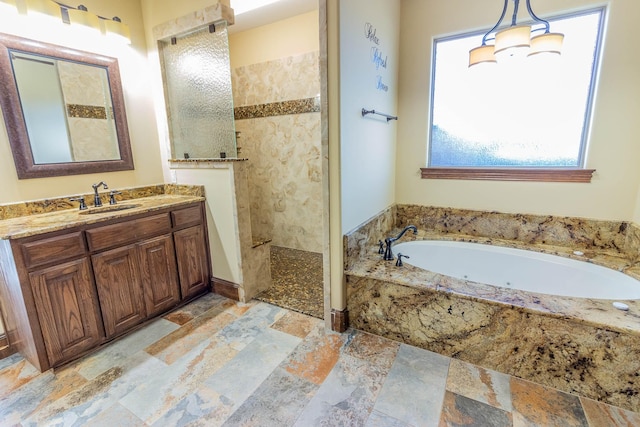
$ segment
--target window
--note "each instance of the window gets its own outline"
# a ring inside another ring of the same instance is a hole
[[[428,168],[437,168],[544,169],[580,169],[584,167],[585,155],[603,20],[604,8],[550,20],[552,32],[565,33],[562,55],[536,55],[496,64],[481,64],[468,68],[468,51],[479,44],[482,34],[466,35],[435,40],[434,49],[431,122]]]

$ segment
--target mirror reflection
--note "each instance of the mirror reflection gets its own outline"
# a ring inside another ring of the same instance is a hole
[[[117,59],[4,34],[0,34],[0,86],[3,91],[0,102],[19,179],[117,171],[134,169]]]
[[[35,164],[105,160],[120,159],[107,73],[104,67],[88,65],[46,56],[36,55],[10,50],[10,56],[34,161]],[[101,144],[95,144],[95,140],[105,141]]]

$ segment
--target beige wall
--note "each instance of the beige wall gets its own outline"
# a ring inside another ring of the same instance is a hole
[[[318,10],[307,13],[250,30],[229,35],[231,69],[240,67],[279,59],[319,50]],[[240,15],[237,20],[243,19]]]
[[[146,46],[140,2],[127,0],[87,0],[83,2],[91,12],[103,16],[119,16],[131,29],[132,46],[125,46],[101,43],[102,39],[91,41],[73,34],[68,26],[46,28],[30,26],[25,15],[11,22],[2,22],[2,32],[45,41],[50,43],[102,54],[118,58],[135,167],[134,171],[115,172],[64,177],[18,180],[9,145],[4,120],[0,118],[0,181],[3,186],[0,196],[0,203],[4,203],[84,193],[90,190],[90,184],[104,179],[113,188],[159,183],[163,181],[158,140],[155,130],[155,118],[150,86],[148,80],[148,64],[146,58]]]
[[[419,168],[425,166],[427,151],[431,54],[433,38],[472,30],[488,29],[494,24],[500,13],[500,5],[486,0],[470,2],[465,0],[402,0],[399,117],[396,186],[396,202],[509,212],[561,215],[616,220],[640,220],[640,197],[637,192],[640,181],[640,146],[638,139],[640,132],[640,60],[634,54],[637,37],[629,37],[636,33],[637,19],[640,14],[640,2],[619,0],[568,0],[561,2],[550,0],[537,0],[534,6],[536,12],[541,16],[607,4],[609,9],[600,76],[597,89],[592,128],[587,155],[587,167],[597,169],[591,184],[468,181],[456,180],[420,180]]]

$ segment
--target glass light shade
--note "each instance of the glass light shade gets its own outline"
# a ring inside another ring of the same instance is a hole
[[[27,10],[27,14],[31,16],[39,16],[54,17],[62,20],[62,16],[61,9],[59,5],[53,1],[49,0],[25,0]]]
[[[496,58],[494,54],[494,45],[483,45],[470,50],[469,55],[469,67],[479,64],[484,63],[496,63]]]
[[[494,54],[498,60],[516,56],[523,56],[527,54],[530,48],[531,32],[531,26],[513,26],[498,32],[495,36],[495,49]]]
[[[530,56],[542,53],[561,54],[562,46],[563,44],[564,34],[560,33],[546,33],[531,38],[531,48],[530,52],[528,56]]]
[[[128,44],[131,44],[129,27],[125,24],[121,22],[114,20],[102,20],[102,25],[106,36],[114,40]]]
[[[97,32],[101,32],[100,18],[96,15],[86,11],[79,9],[73,9],[69,8],[68,12],[70,24],[73,26],[80,26],[89,28]]]

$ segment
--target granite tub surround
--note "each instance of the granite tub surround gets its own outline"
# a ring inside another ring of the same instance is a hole
[[[343,248],[344,252],[343,257],[345,271],[350,270],[361,258],[366,257],[374,251],[376,254],[379,247],[379,242],[390,236],[390,230],[395,228],[397,209],[396,205],[393,205],[367,221],[355,229],[348,233],[343,238]]]
[[[397,205],[397,227],[403,227],[411,223],[420,229],[439,234],[454,234],[514,241],[529,245],[545,245],[560,246],[604,252],[638,256],[639,242],[637,226],[633,227],[631,223],[622,221],[604,221],[584,218],[505,213],[412,205]],[[633,235],[636,237],[628,239],[630,228],[634,228]]]
[[[615,309],[611,300],[573,298],[526,292],[452,278],[407,265],[398,269],[394,263],[381,260],[377,243],[382,237],[396,235],[405,225],[414,224],[420,229],[418,235],[406,234],[402,240],[429,239],[465,241],[526,249],[579,259],[615,269],[640,279],[640,268],[637,263],[638,226],[629,223],[507,214],[399,205],[384,211],[345,237],[347,289],[347,309],[353,327],[566,391],[640,412],[640,383],[636,374],[640,371],[640,300],[624,300],[631,308],[626,312]],[[574,255],[576,248],[585,254]]]
[[[417,225],[418,236],[408,233],[401,240],[447,240],[486,244],[528,250],[566,257],[596,264],[622,272],[640,280],[640,227],[634,223],[619,221],[602,221],[580,218],[527,215],[409,205],[394,205],[379,214],[344,236],[345,270],[349,270],[361,259],[366,259],[373,253],[377,253],[379,241],[387,237],[397,235],[406,225]]]
[[[619,331],[606,325],[557,313],[551,315],[544,310],[536,311],[518,306],[526,298],[531,305],[546,305],[535,297],[512,297],[513,304],[503,304],[454,291],[456,281],[445,277],[431,279],[435,285],[416,286],[421,272],[414,271],[406,274],[413,277],[413,285],[394,283],[389,278],[383,279],[348,275],[348,308],[352,327],[531,381],[635,411],[640,411],[640,382],[637,375],[640,370],[640,334]],[[639,307],[636,303],[632,309],[638,312]],[[477,290],[470,289],[471,293],[478,294]],[[469,287],[483,286],[476,284]]]

